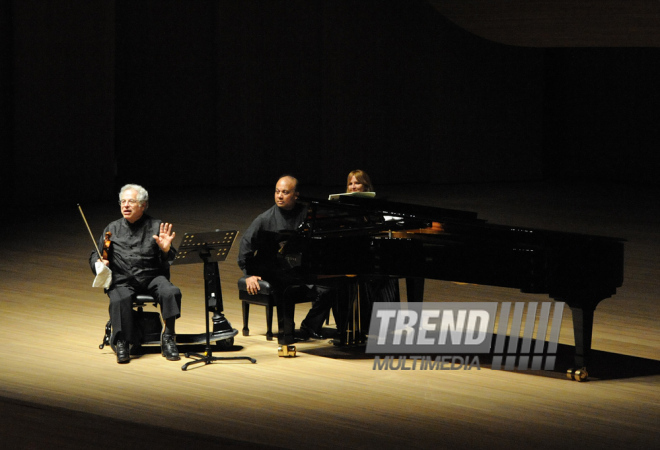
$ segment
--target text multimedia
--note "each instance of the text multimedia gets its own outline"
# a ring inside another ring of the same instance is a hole
[[[445,355],[432,357],[427,355],[425,356],[400,356],[396,357],[392,356],[375,356],[374,361],[373,370],[470,370],[472,369],[481,370],[478,356],[451,356]]]

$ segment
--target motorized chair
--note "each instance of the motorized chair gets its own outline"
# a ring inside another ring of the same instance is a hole
[[[160,344],[161,333],[163,327],[163,323],[159,312],[145,312],[144,307],[148,304],[152,304],[155,308],[159,305],[152,295],[137,294],[133,300],[133,304],[134,324],[138,331],[139,343],[143,345]],[[111,341],[112,331],[111,321],[109,319],[106,324],[102,343],[99,345],[99,349],[103,349],[106,345],[110,345],[114,352],[116,350],[114,345]]]

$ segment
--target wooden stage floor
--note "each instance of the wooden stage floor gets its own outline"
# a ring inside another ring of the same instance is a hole
[[[279,358],[275,343],[266,341],[264,308],[252,307],[250,337],[236,336],[234,348],[214,356],[252,356],[258,362],[223,362],[182,371],[181,362],[168,362],[157,353],[148,353],[125,365],[118,365],[111,348],[99,349],[107,314],[107,299],[101,291],[91,287],[93,277],[86,263],[92,244],[75,203],[42,208],[27,206],[6,213],[0,229],[0,431],[3,448],[182,448],[202,444],[240,448],[581,448],[658,448],[660,441],[660,218],[659,187],[578,184],[516,183],[448,186],[388,186],[377,193],[392,200],[474,211],[489,222],[625,238],[625,282],[614,297],[604,300],[596,309],[593,342],[595,360],[590,369],[590,380],[583,383],[568,381],[561,372],[496,371],[484,366],[479,370],[374,370],[374,360],[359,349],[339,349],[322,340],[299,344],[296,359]],[[253,218],[272,204],[271,187],[243,189],[161,189],[151,192],[151,215],[175,224],[178,244],[185,233],[228,229],[245,230]],[[179,333],[204,332],[202,265],[173,266],[172,279],[183,291],[183,315],[176,325]],[[427,281],[426,301],[547,301],[548,296],[526,295],[511,289]],[[235,329],[241,329],[240,303],[237,298],[237,244],[226,262],[220,264],[225,313]],[[95,235],[120,214],[115,201],[83,206]],[[566,310],[560,337],[560,354],[571,356],[573,343],[571,316]],[[327,196],[328,189],[314,188],[304,194]],[[298,322],[310,304],[298,305]]]

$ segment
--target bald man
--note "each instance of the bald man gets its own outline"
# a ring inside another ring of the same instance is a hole
[[[277,254],[284,242],[279,242],[278,236],[280,231],[291,231],[297,229],[307,216],[307,207],[299,202],[298,180],[294,176],[287,175],[278,179],[275,188],[274,205],[256,218],[242,236],[239,249],[238,264],[246,277],[247,292],[255,296],[259,290],[259,280],[263,279],[271,284],[274,290],[278,319],[278,344],[283,345],[293,344],[295,324],[294,320],[295,302],[287,295],[289,286],[304,286],[303,281],[290,272],[282,269],[277,260]],[[323,339],[322,330],[323,323],[331,307],[330,288],[315,286],[307,286],[308,294],[313,300],[313,306],[301,324],[301,331],[305,339],[309,337]]]

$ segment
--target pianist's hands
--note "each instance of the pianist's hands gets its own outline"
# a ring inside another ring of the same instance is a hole
[[[258,276],[251,276],[246,279],[246,286],[248,294],[252,295],[256,295],[260,289],[258,281],[262,278]]]

